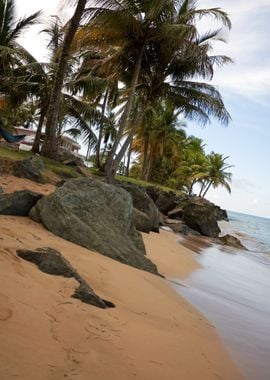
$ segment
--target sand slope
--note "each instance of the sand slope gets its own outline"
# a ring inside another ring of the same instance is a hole
[[[15,379],[24,380],[57,380],[61,379],[88,380],[200,380],[223,379],[231,380],[242,379],[221,344],[213,327],[191,306],[174,292],[167,281],[151,274],[124,265],[55,236],[36,223],[27,218],[0,216],[0,379],[7,380]],[[89,283],[100,296],[116,303],[116,309],[102,310],[82,303],[70,297],[76,285],[75,280],[43,274],[32,264],[17,258],[15,251],[20,248],[35,248],[49,246],[59,250]],[[157,264],[160,272],[170,277],[184,276],[199,266],[194,260],[192,252],[178,244],[176,236],[163,230],[160,234],[144,235],[148,256]],[[31,181],[27,182],[10,177],[3,182],[8,183],[5,190],[31,188]],[[34,191],[51,192],[51,188],[35,184]]]
[[[0,378],[6,380],[17,378],[22,380],[55,379],[132,379],[150,380],[159,379],[236,379],[240,378],[219,342],[214,329],[206,320],[185,301],[175,294],[164,280],[152,275],[121,264],[56,237],[39,225],[26,218],[2,217],[0,219],[1,242],[0,255],[0,351],[1,358]],[[39,271],[33,264],[21,260],[14,254],[17,248],[34,248],[43,246],[51,246],[61,251],[90,283],[98,294],[114,302],[118,306],[114,309],[102,310],[84,304],[77,300],[70,298],[75,285],[74,280],[47,275]],[[147,248],[152,259],[155,257],[155,244],[160,251],[163,244],[165,249],[174,244],[176,260],[175,236],[163,231],[160,235],[146,236]],[[157,259],[161,271],[163,257]],[[167,261],[164,272],[169,273],[169,265]],[[179,256],[183,250],[179,246],[178,251]],[[189,254],[185,251],[184,258]]]

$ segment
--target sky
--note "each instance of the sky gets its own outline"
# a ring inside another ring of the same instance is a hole
[[[232,119],[228,127],[221,126],[217,121],[212,120],[210,125],[203,127],[188,121],[187,132],[203,139],[206,144],[206,152],[214,151],[229,156],[228,163],[235,166],[231,169],[233,175],[231,195],[221,188],[209,191],[208,199],[227,209],[270,218],[270,127],[270,28],[270,0],[200,0],[196,2],[200,8],[219,7],[226,11],[230,16],[233,26],[231,32],[226,34],[227,44],[220,43],[215,45],[214,54],[227,54],[233,59],[234,63],[221,69],[217,69],[212,82],[219,90]],[[48,16],[61,13],[63,17],[67,17],[68,9],[63,6],[64,1],[50,0],[15,0],[17,13],[19,16],[28,15],[39,9],[43,10],[43,22]],[[44,37],[39,33],[40,27],[33,27],[23,38],[21,42],[35,57],[41,60],[45,60],[46,54]],[[214,29],[215,25],[209,18],[201,28]]]

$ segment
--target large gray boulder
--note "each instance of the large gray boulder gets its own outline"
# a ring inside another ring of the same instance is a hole
[[[120,182],[120,186],[129,193],[131,194],[133,203],[134,211],[133,219],[135,226],[138,230],[143,232],[147,232],[147,233],[151,231],[155,232],[159,232],[160,216],[159,210],[157,208],[153,200],[149,196],[144,188],[130,183]]]
[[[23,160],[19,161],[15,164],[14,171],[14,175],[18,177],[30,179],[30,180],[41,183],[44,182],[43,176],[42,175],[42,171],[45,167],[44,163],[41,158],[34,156]]]
[[[210,202],[205,199],[198,197],[193,197],[188,200],[183,208],[183,216],[182,218],[185,223],[189,227],[203,235],[215,238],[219,236],[220,230],[216,218],[216,208],[214,204]]]
[[[65,239],[100,253],[111,258],[140,269],[143,269],[153,273],[157,273],[157,268],[145,255],[145,248],[141,235],[136,229],[132,221],[133,208],[131,195],[119,187],[107,184],[97,180],[92,180],[87,178],[69,179],[52,194],[41,199],[31,211],[29,216],[35,220],[42,222],[45,227],[55,234],[60,236]]]
[[[0,214],[3,215],[26,216],[28,216],[30,209],[36,204],[38,200],[42,198],[42,195],[28,190],[24,190],[22,191],[18,191],[11,193],[0,194]]]

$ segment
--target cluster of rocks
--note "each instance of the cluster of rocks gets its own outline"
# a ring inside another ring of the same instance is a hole
[[[217,222],[220,220],[229,220],[226,211],[205,199],[200,197],[194,197],[180,196],[172,192],[166,192],[158,188],[150,186],[146,188],[128,183],[117,183],[132,195],[134,210],[134,215],[133,217],[136,228],[141,231],[146,232],[154,231],[157,232],[160,225],[169,226],[174,232],[198,234],[214,238],[218,237],[220,230]]]
[[[156,265],[147,258],[144,244],[140,232],[148,233],[152,231],[158,233],[160,226],[168,227],[175,232],[185,234],[196,234],[216,238],[215,242],[241,249],[246,249],[237,238],[229,235],[219,238],[220,231],[217,221],[222,220],[228,220],[227,212],[205,199],[198,197],[179,196],[172,192],[166,192],[156,187],[144,187],[124,182],[119,182],[113,185],[89,177],[88,171],[84,168],[81,160],[67,154],[64,150],[60,155],[61,160],[64,164],[76,166],[78,171],[84,178],[69,179],[59,182],[55,192],[46,196],[26,190],[6,194],[0,186],[0,215],[28,216],[37,222],[41,223],[51,232],[67,240],[111,258],[125,264],[159,275]],[[113,303],[100,298],[89,285],[60,253],[52,248],[41,248],[34,250],[17,250],[18,256],[35,264],[42,271],[48,274],[75,278],[79,284],[72,297],[77,298],[84,302],[101,308],[114,307]],[[32,157],[16,162],[12,167],[14,175],[38,182],[43,182],[43,173],[45,166],[41,158],[37,157]]]
[[[22,178],[26,178],[33,181],[40,183],[45,183],[47,178],[47,173],[46,166],[42,158],[37,155],[36,156],[32,156],[22,160],[15,161],[15,160],[6,159],[0,158],[0,173],[3,174],[15,175],[17,177]],[[91,173],[87,169],[82,158],[79,157],[68,151],[64,149],[59,149],[59,162],[67,166],[72,166],[80,176],[87,177],[91,177]],[[59,178],[71,178],[75,176],[66,171],[61,169],[57,171]]]
[[[238,238],[230,235],[219,237],[220,229],[217,222],[223,220],[228,221],[228,216],[226,210],[222,209],[206,199],[199,197],[190,197],[177,195],[173,192],[167,192],[152,186],[146,188],[128,183],[119,182],[118,184],[132,195],[134,209],[133,210],[133,222],[138,230],[144,232],[149,232],[151,231],[158,232],[160,226],[169,227],[172,231],[185,235],[189,234],[206,236],[212,238],[215,243],[226,245],[239,249],[246,250]]]
[[[190,198],[163,191],[154,187],[145,188],[128,183],[120,182],[116,185],[111,185],[99,180],[88,178],[77,178],[64,181],[52,194],[45,196],[25,190],[8,194],[0,193],[0,214],[8,215],[29,216],[34,220],[41,223],[53,233],[67,240],[136,268],[145,270],[154,274],[158,274],[156,265],[147,258],[144,244],[140,232],[159,232],[160,226],[169,226],[174,232],[200,234],[217,239],[220,232],[217,221],[219,218],[227,219],[226,211],[219,208],[207,200],[197,197]],[[34,158],[31,163],[35,170],[41,168]],[[232,239],[227,239],[227,244],[240,246]],[[20,165],[21,170],[25,175],[23,163]]]

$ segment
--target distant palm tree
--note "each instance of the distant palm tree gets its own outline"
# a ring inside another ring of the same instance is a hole
[[[184,150],[183,157],[179,164],[179,166],[175,172],[174,175],[179,178],[182,185],[187,188],[188,195],[191,196],[193,193],[193,188],[196,183],[201,181],[202,176],[205,176],[206,167],[207,163],[206,157],[204,149],[205,145],[202,139],[193,136],[189,136],[186,140]]]
[[[215,189],[219,186],[223,186],[230,194],[231,192],[230,184],[231,180],[232,174],[233,173],[226,171],[234,166],[228,165],[225,161],[230,157],[228,156],[225,157],[221,154],[213,152],[206,156],[207,162],[206,172],[204,176],[202,176],[203,182],[202,188],[203,190],[202,195],[203,199],[212,185]]]
[[[174,108],[168,103],[164,102],[156,105],[156,107],[148,110],[145,120],[138,130],[135,143],[141,151],[143,156],[143,161],[141,179],[150,181],[152,177],[154,165],[154,162],[161,158],[164,154],[165,149],[169,146],[175,145],[178,141],[179,133],[184,125],[181,121],[178,120],[179,113],[174,111]]]

